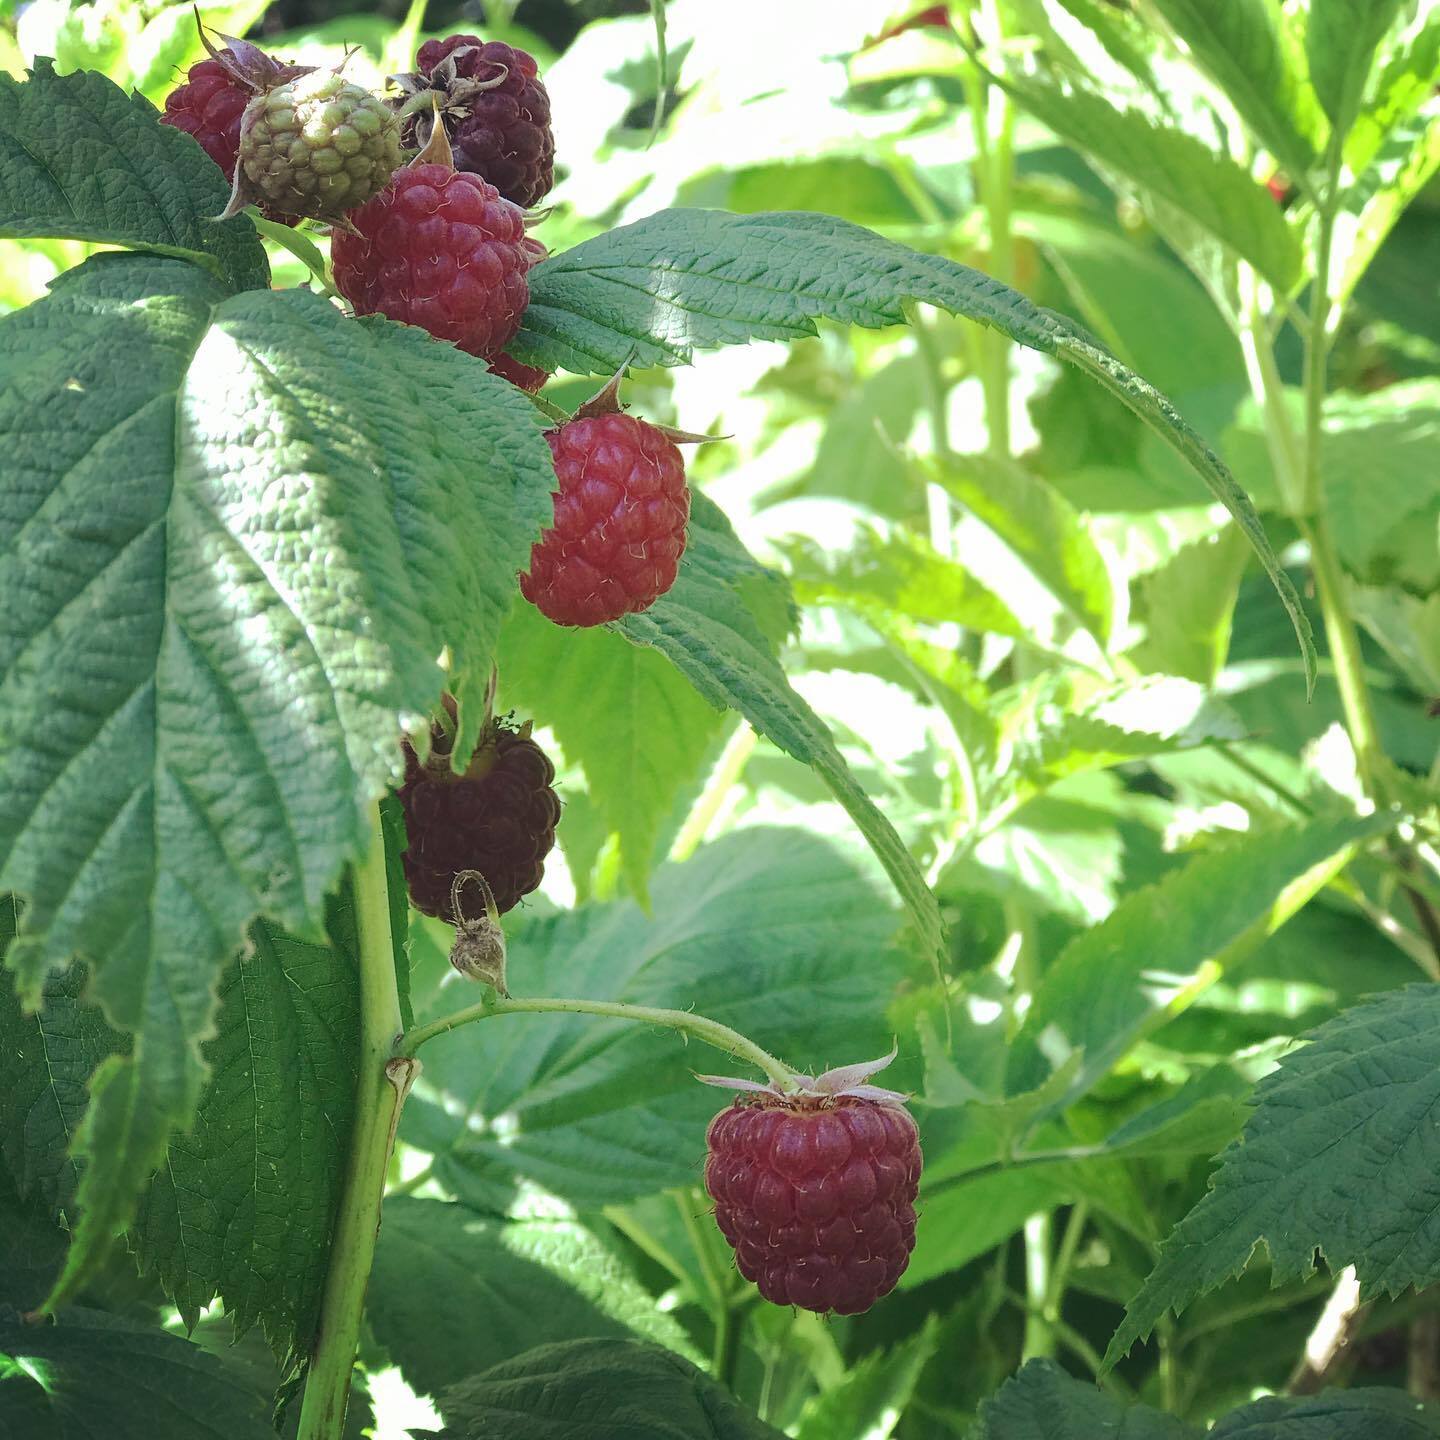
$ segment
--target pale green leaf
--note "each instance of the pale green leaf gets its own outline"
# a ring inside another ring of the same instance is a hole
[[[1163,566],[1139,577],[1135,584],[1144,606],[1145,639],[1127,655],[1145,669],[1188,678],[1203,685],[1213,684],[1225,663],[1230,643],[1232,619],[1249,552],[1236,528],[1228,526],[1181,547]]]
[[[577,1222],[553,1218],[517,1220],[483,1216],[459,1204],[392,1196],[386,1203],[369,1292],[369,1319],[376,1338],[416,1391],[436,1396],[447,1387],[542,1344],[594,1338],[648,1340],[699,1359],[678,1322],[663,1311],[615,1255]]]
[[[1432,12],[1395,49],[1376,77],[1372,97],[1357,117],[1345,146],[1345,158],[1351,170],[1358,175],[1368,167],[1395,128],[1416,114],[1431,100],[1440,81],[1440,13]]]
[[[945,942],[939,908],[916,862],[885,815],[865,793],[845,763],[827,727],[791,686],[743,597],[742,585],[767,577],[740,545],[726,518],[700,494],[694,495],[687,548],[675,587],[648,610],[625,618],[617,627],[631,642],[661,650],[711,705],[737,709],[754,728],[794,758],[814,769],[852,818],[893,881],[914,922],[925,950],[938,962]]]
[[[93,1310],[76,1308],[61,1312],[53,1325],[24,1324],[0,1310],[0,1411],[7,1440],[158,1440],[274,1440],[266,1410],[246,1376],[177,1334]]]
[[[1272,0],[1157,0],[1157,9],[1188,47],[1196,63],[1218,83],[1252,132],[1290,174],[1301,179],[1315,159],[1325,126],[1291,33]]]
[[[531,302],[512,350],[522,361],[604,375],[631,361],[641,366],[686,364],[695,351],[761,338],[790,339],[816,334],[819,318],[876,328],[905,321],[907,300],[922,300],[1000,330],[1018,343],[1074,363],[1116,396],[1173,447],[1240,523],[1291,615],[1308,667],[1314,664],[1309,628],[1287,577],[1280,569],[1248,499],[1224,466],[1163,395],[1059,319],[988,276],[942,257],[916,252],[834,217],[801,212],[774,212],[740,216],[708,211],[669,210],[594,238],[542,262],[530,272]],[[1237,170],[1268,218],[1254,221],[1283,268],[1298,274],[1297,244],[1266,193]]]
[[[861,1440],[888,1440],[913,1394],[922,1370],[934,1355],[940,1338],[933,1313],[919,1330],[886,1350],[873,1350],[848,1369],[842,1381],[806,1404],[794,1433],[796,1440],[842,1440],[848,1436]]]
[[[1072,1100],[1096,1083],[1123,1054],[1231,968],[1243,961],[1348,861],[1357,845],[1387,827],[1387,816],[1364,819],[1316,820],[1286,831],[1254,834],[1230,848],[1199,855],[1156,885],[1131,893],[1104,922],[1074,939],[1044,974],[1010,1055],[1007,1078],[1012,1094],[1033,1088],[1078,1050],[1084,1061],[1065,1099]]]
[[[1164,1243],[1159,1264],[1130,1306],[1106,1356],[1113,1363],[1162,1318],[1243,1271],[1260,1243],[1269,1251],[1274,1284],[1312,1275],[1317,1249],[1332,1271],[1354,1264],[1364,1297],[1429,1286],[1440,1278],[1440,1176],[1432,1117],[1440,1092],[1440,986],[1412,986],[1347,1011],[1309,1035],[1309,1044],[1291,1054],[1255,1089],[1255,1109],[1241,1137],[1225,1153],[1211,1189]]]
[[[1310,0],[1305,42],[1311,81],[1338,137],[1347,136],[1364,97],[1377,47],[1404,7],[1404,0]]]
[[[1115,172],[1142,192],[1159,198],[1258,269],[1283,294],[1300,278],[1302,258],[1299,240],[1263,186],[1235,162],[1179,128],[1157,122],[1139,111],[1116,109],[1104,98],[1082,89],[1064,90],[1036,78],[1007,77],[1003,81],[1023,106],[1067,142],[1076,146],[1104,170]]]
[[[440,1399],[447,1426],[436,1440],[486,1440],[501,1434],[508,1440],[549,1440],[562,1435],[568,1440],[780,1440],[782,1434],[742,1407],[725,1388],[678,1355],[633,1341],[595,1339],[543,1346],[448,1390]]]
[[[516,606],[503,630],[497,657],[502,708],[517,705],[553,730],[567,759],[582,766],[590,799],[597,805],[611,832],[618,834],[622,867],[632,893],[644,900],[660,830],[682,788],[694,780],[724,719],[662,655],[631,644],[608,630],[563,628],[546,621],[531,605]]]
[[[330,946],[293,939],[262,920],[251,927],[249,946],[220,981],[216,1036],[204,1048],[211,1075],[192,1131],[174,1139],[137,1215],[131,1238],[143,1266],[155,1270],[187,1325],[219,1294],[239,1336],[258,1322],[276,1352],[307,1347],[317,1318],[352,1122],[359,1039],[359,982],[353,908],[348,898],[329,907]]]
[[[83,239],[181,257],[196,262],[235,289],[266,287],[270,278],[264,250],[249,221],[241,217],[217,224],[214,219],[226,206],[230,186],[219,169],[191,137],[159,122],[155,109],[140,96],[128,96],[104,76],[88,70],[58,78],[50,60],[39,59],[30,80],[20,82],[0,73],[0,236]]]
[[[0,763],[0,884],[28,902],[7,961],[34,1002],[48,973],[81,951],[91,960],[90,994],[111,1024],[136,1036],[132,1059],[110,1058],[97,1073],[77,1149],[88,1157],[72,1271],[128,1220],[139,1189],[199,1102],[218,971],[261,911],[297,933],[316,933],[325,895],[366,839],[363,810],[400,768],[399,728],[428,712],[448,684],[476,725],[494,641],[530,543],[549,509],[553,470],[531,406],[479,363],[405,326],[348,320],[319,297],[300,291],[230,294],[201,267],[153,256],[103,255],[61,278],[49,297],[0,321],[0,438],[8,458],[0,496],[0,586],[13,600],[0,615],[0,708],[11,718]]]

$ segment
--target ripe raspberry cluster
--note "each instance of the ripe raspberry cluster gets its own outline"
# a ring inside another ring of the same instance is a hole
[[[450,769],[451,738],[438,724],[432,732],[432,756],[423,764],[407,742],[405,780],[398,793],[406,819],[408,847],[402,859],[412,901],[421,912],[455,923],[451,892],[457,875],[468,870],[478,871],[487,881],[500,913],[505,913],[541,884],[545,860],[553,846],[561,808],[553,787],[554,765],[524,727],[517,730],[492,721],[463,776]]]
[[[893,1289],[908,1262],[915,1238],[915,1202],[922,1165],[915,1122],[900,1104],[853,1095],[796,1097],[764,1093],[739,1098],[710,1123],[704,1179],[720,1230],[735,1251],[737,1268],[771,1302],[821,1312],[858,1314]]]

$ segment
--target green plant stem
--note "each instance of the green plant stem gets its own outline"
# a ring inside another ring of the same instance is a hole
[[[317,1332],[301,1408],[297,1440],[340,1440],[357,1351],[366,1290],[373,1261],[388,1166],[401,1106],[419,1065],[412,1058],[393,1059],[392,1049],[402,1028],[390,925],[384,842],[377,805],[373,810],[369,850],[354,875],[361,995],[361,1034],[355,1115],[345,1180],[336,1221]]]
[[[734,1057],[748,1061],[785,1090],[793,1086],[794,1072],[766,1051],[729,1027],[690,1012],[587,999],[501,997],[493,994],[471,1006],[403,1034],[393,1051],[397,1057],[410,1058],[424,1042],[470,1022],[504,1014],[537,1013],[577,1013],[626,1020],[673,1029],[694,1037]]]
[[[728,740],[710,777],[672,844],[669,858],[677,863],[688,859],[700,845],[720,814],[726,801],[739,781],[758,743],[758,735],[750,725],[742,721]]]
[[[1050,1292],[1052,1224],[1049,1212],[1028,1217],[1023,1232],[1025,1256],[1026,1305],[1022,1357],[1026,1360],[1039,1357],[1052,1357],[1055,1352],[1055,1329],[1046,1309]]]
[[[672,1194],[711,1301],[710,1309],[715,1331],[712,1352],[711,1374],[722,1383],[733,1389],[734,1369],[738,1353],[736,1318],[732,1310],[728,1288],[713,1262],[713,1258],[694,1214],[692,1192],[675,1190]]]

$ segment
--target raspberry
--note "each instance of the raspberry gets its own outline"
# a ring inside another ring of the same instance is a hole
[[[418,164],[400,171],[391,185],[349,218],[358,235],[337,230],[331,243],[335,285],[360,314],[380,313],[421,327],[479,357],[497,354],[516,332],[528,301],[522,213],[479,177],[437,164]]]
[[[478,871],[488,883],[500,914],[509,910],[542,882],[544,861],[553,846],[561,807],[552,785],[555,772],[550,760],[529,734],[528,725],[517,731],[491,722],[464,776],[449,769],[450,739],[438,725],[432,732],[432,758],[423,766],[407,742],[405,781],[398,793],[404,810],[409,844],[402,861],[413,904],[424,913],[455,923],[451,890],[457,875],[468,870]]]
[[[184,82],[167,96],[161,122],[192,135],[229,180],[233,181],[240,141],[241,119],[252,94],[218,59],[207,59],[191,66]]]
[[[542,368],[526,365],[516,360],[509,353],[502,352],[491,360],[488,367],[491,373],[497,374],[528,393],[537,393],[550,378],[550,373]],[[549,252],[543,244],[527,235],[521,244],[527,259],[527,268],[546,258]]]
[[[820,1312],[859,1314],[892,1289],[907,1266],[915,1237],[915,1202],[922,1163],[916,1127],[899,1094],[854,1081],[887,1064],[886,1060],[829,1072],[814,1080],[799,1076],[800,1090],[784,1093],[774,1086],[699,1077],[749,1090],[709,1124],[704,1178],[719,1229],[735,1251],[737,1268],[771,1302]]]
[[[554,523],[532,547],[530,570],[520,577],[520,592],[550,619],[564,625],[595,626],[647,608],[673,585],[685,546],[690,504],[683,460],[676,445],[656,426],[618,412],[575,419],[546,434],[554,459],[558,488],[554,495]]]
[[[382,101],[333,71],[312,71],[273,87],[252,99],[242,124],[238,159],[246,198],[255,198],[291,215],[335,220],[369,200],[385,187],[401,163],[398,122]]]
[[[438,90],[443,98],[444,123],[452,144],[457,168],[483,176],[506,198],[528,210],[548,193],[553,182],[554,147],[548,95],[532,55],[500,42],[485,42],[475,35],[459,34],[422,44],[417,54],[417,73],[396,78],[409,97],[425,90]],[[417,147],[428,129],[428,105],[408,122],[406,143]]]

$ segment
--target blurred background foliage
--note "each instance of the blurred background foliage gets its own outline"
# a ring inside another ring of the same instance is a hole
[[[788,903],[722,863],[728,836],[781,825],[829,839],[814,883],[833,886],[836,952],[871,976],[854,1014],[882,999],[902,1048],[897,1081],[937,1098],[947,1083],[988,1094],[1036,980],[1073,937],[1198,855],[1237,856],[1235,876],[1264,863],[1266,837],[1306,817],[1351,811],[1358,787],[1332,670],[1324,662],[1312,704],[1286,617],[1226,515],[1154,435],[1076,372],[923,306],[912,327],[732,348],[682,370],[635,373],[626,397],[639,414],[726,439],[690,452],[692,480],[723,506],[750,550],[790,577],[799,616],[774,606],[788,671],[927,871],[951,922],[951,1055],[933,975],[894,941],[899,921],[843,813],[811,772],[702,702],[662,663],[602,632],[551,655],[543,622],[517,613],[501,646],[501,705],[532,715],[562,764],[566,813],[544,897],[516,917],[512,972],[537,987],[564,907],[614,900],[634,927],[688,913],[697,881],[666,868],[698,851],[743,944]],[[553,251],[669,205],[826,211],[991,273],[1081,324],[1175,401],[1247,485],[1302,590],[1306,555],[1284,510],[1231,293],[1212,282],[1174,213],[984,83],[956,37],[964,13],[877,0],[674,0],[664,10],[668,63],[661,97],[656,28],[648,4],[549,0],[356,8],[347,0],[201,3],[204,23],[302,61],[340,60],[364,83],[408,67],[418,39],[472,28],[535,53],[554,104],[559,179],[538,234]],[[1206,1087],[1187,1134],[1137,1158],[982,1171],[996,1144],[965,1106],[927,1111],[928,1215],[901,1299],[835,1325],[746,1303],[713,1236],[692,1224],[699,1193],[598,1193],[554,1177],[585,1171],[585,1147],[517,1159],[464,1134],[486,1083],[441,1046],[405,1119],[403,1181],[509,1212],[567,1202],[631,1262],[701,1354],[741,1316],[737,1391],[774,1423],[805,1437],[955,1435],[1025,1353],[1054,1352],[1086,1374],[1153,1261],[1155,1244],[1203,1192],[1210,1157],[1239,1131],[1245,1092],[1292,1038],[1365,994],[1434,973],[1435,960],[1383,857],[1358,860],[1222,982],[1198,986],[1084,1093],[1039,1133],[1057,1147],[1095,1143],[1130,1118]],[[1440,678],[1440,266],[1440,188],[1430,179],[1394,222],[1362,280],[1333,354],[1324,475],[1386,750],[1418,787],[1432,775]],[[1304,201],[1236,144],[1232,112],[1141,5],[1088,0],[1008,0],[999,13],[1011,51],[1149,108],[1175,134],[1236,155],[1277,215]],[[1271,1293],[1261,1263],[1241,1282],[1194,1305],[1108,1382],[1201,1421],[1283,1382],[1327,1291],[1320,1279]],[[0,65],[18,75],[36,54],[101,71],[157,103],[201,54],[190,7],[143,0],[0,0]],[[0,241],[0,308],[24,306],[87,251],[79,243]],[[1359,1362],[1382,1381],[1402,1362],[1392,1338],[1414,1300],[1377,1308]],[[1301,344],[1279,301],[1268,322],[1282,387],[1300,385]],[[444,975],[443,936],[416,921],[417,1008]],[[600,715],[593,686],[621,665],[637,716]],[[560,375],[546,395],[571,409],[595,387]],[[1131,935],[1166,972],[1168,934]],[[276,252],[277,284],[303,284],[300,264]],[[845,1033],[816,1018],[829,1061]]]

